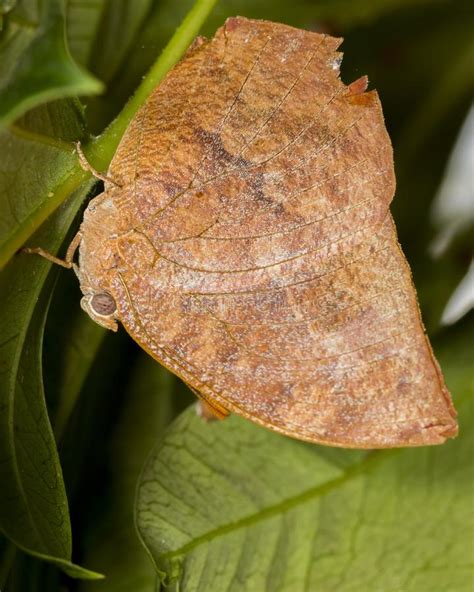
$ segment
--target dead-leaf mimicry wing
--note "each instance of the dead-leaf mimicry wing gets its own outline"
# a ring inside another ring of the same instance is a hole
[[[381,447],[439,443],[456,432],[454,413],[441,375],[424,333],[407,264],[400,250],[388,208],[394,192],[393,154],[376,92],[365,92],[365,78],[346,87],[339,79],[338,39],[271,23],[236,18],[228,20],[211,41],[199,40],[154,92],[125,135],[109,172],[125,187],[114,196],[123,232],[117,239],[118,268],[111,285],[124,326],[141,345],[210,400],[283,433],[316,442],[342,446]]]

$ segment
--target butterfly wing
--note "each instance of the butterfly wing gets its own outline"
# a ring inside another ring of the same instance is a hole
[[[456,433],[455,412],[423,329],[409,270],[398,244],[388,207],[395,191],[392,152],[376,92],[365,92],[365,78],[346,87],[339,79],[338,39],[267,22],[238,18],[228,20],[211,41],[199,40],[150,97],[126,133],[108,173],[125,187],[112,197],[120,215],[121,232],[116,241],[117,263],[110,289],[116,299],[121,322],[136,341],[212,403],[294,437],[332,445],[366,448],[440,443]]]

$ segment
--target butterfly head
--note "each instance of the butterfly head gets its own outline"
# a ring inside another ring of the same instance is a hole
[[[79,279],[82,293],[81,306],[86,313],[98,324],[113,331],[117,331],[117,306],[111,286],[116,265],[114,245],[116,233],[114,231],[115,208],[113,202],[104,193],[91,201],[84,215],[84,219],[80,231],[81,238],[79,248],[79,265],[75,266],[76,273]]]

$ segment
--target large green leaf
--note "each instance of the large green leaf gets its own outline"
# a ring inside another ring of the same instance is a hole
[[[0,468],[0,530],[21,549],[58,565],[74,577],[93,577],[97,575],[71,564],[71,532],[67,501],[58,455],[45,403],[42,372],[42,347],[44,323],[52,288],[51,282],[46,284],[51,264],[42,258],[18,254],[0,274],[0,321],[1,333],[0,356],[0,453],[1,457]],[[30,233],[39,225],[34,212],[48,208],[53,191],[74,164],[75,160],[69,140],[84,133],[80,106],[73,101],[62,101],[40,107],[28,113],[9,130],[1,133],[2,144],[6,149],[0,167],[2,223],[0,233],[4,245],[16,240],[25,229]],[[90,182],[75,192],[34,236],[31,243],[56,253],[91,186]]]
[[[18,254],[0,274],[0,321],[1,333],[0,356],[0,482],[0,528],[14,544],[27,552],[54,563],[75,577],[94,577],[98,575],[71,564],[71,531],[66,494],[56,447],[46,407],[43,388],[42,349],[44,323],[53,284],[47,280],[51,264],[37,257]],[[84,130],[81,108],[76,101],[61,101],[39,107],[23,116],[10,130],[1,131],[2,155],[0,185],[0,205],[2,213],[0,233],[2,246],[14,244],[23,233],[31,234],[42,220],[36,217],[37,211],[48,210],[55,190],[76,165],[71,140],[83,136]],[[56,253],[91,186],[90,182],[75,192],[32,238],[32,244]],[[69,194],[67,183],[63,190],[63,199]]]
[[[2,592],[50,592],[60,589],[60,585],[61,573],[52,565],[44,562],[34,557],[21,553],[17,553],[13,564],[9,572],[8,579],[2,588]]]
[[[127,53],[130,50],[140,28],[143,23],[154,0],[136,0],[132,2],[125,0],[114,0],[114,2],[106,2],[95,43],[91,51],[93,58],[90,65],[92,71],[102,80],[107,82],[112,79]],[[116,43],[119,38],[121,43]]]
[[[47,412],[42,383],[42,344],[44,323],[50,296],[50,288],[45,284],[51,264],[36,257],[22,255],[10,262],[0,277],[2,341],[0,345],[0,464],[0,528],[10,540],[23,550],[58,565],[74,577],[98,577],[93,573],[71,564],[71,534],[66,494],[55,442]],[[89,187],[73,195],[35,237],[36,242],[53,251],[58,249]]]
[[[62,0],[21,0],[5,15],[0,40],[0,124],[8,123],[38,104],[54,99],[101,92],[102,84],[74,62],[67,47],[65,35],[65,22]]]
[[[77,314],[73,316],[71,321],[68,325],[69,333],[66,347],[63,351],[61,369],[59,380],[59,389],[58,398],[59,404],[54,420],[54,430],[59,440],[62,436],[80,395],[81,389],[89,372],[96,355],[104,339],[106,332],[104,328],[97,325],[88,317],[83,312],[79,307],[79,299],[73,302],[77,308]]]
[[[472,539],[472,431],[467,423],[471,418],[473,388],[469,350],[473,333],[472,329],[446,342],[439,353],[461,414],[461,437],[440,447],[367,452],[336,450],[300,443],[272,433],[236,417],[206,425],[190,408],[172,425],[147,462],[140,481],[137,498],[137,525],[156,567],[173,590],[200,592],[209,590],[236,591],[370,591],[429,592],[445,590],[472,591],[472,548],[465,542]]]
[[[78,61],[86,67],[106,85],[105,95],[91,96],[87,99],[87,115],[89,127],[99,133],[110,120],[110,100],[115,94],[113,79],[118,69],[125,65],[128,54],[133,46],[141,47],[143,43],[139,31],[149,11],[153,0],[140,0],[132,2],[125,0],[115,0],[111,2],[104,0],[92,0],[86,3],[80,0],[69,0],[67,8],[67,33],[71,51]],[[158,53],[155,49],[151,62],[155,60]],[[134,89],[139,84],[137,79]]]
[[[11,570],[12,565],[14,561],[17,550],[15,546],[5,537],[0,534],[0,590],[4,589]]]

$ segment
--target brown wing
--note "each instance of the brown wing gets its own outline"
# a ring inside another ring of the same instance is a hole
[[[134,120],[120,146],[109,173],[126,187],[112,198],[120,210],[121,234],[117,240],[118,268],[110,283],[124,327],[143,348],[217,405],[296,438],[340,446],[369,448],[440,443],[456,433],[455,413],[423,329],[407,264],[400,250],[388,208],[394,192],[393,156],[376,92],[365,92],[364,78],[347,87],[339,80],[339,39],[266,22],[237,18],[228,20],[212,40],[198,43],[160,85]]]

